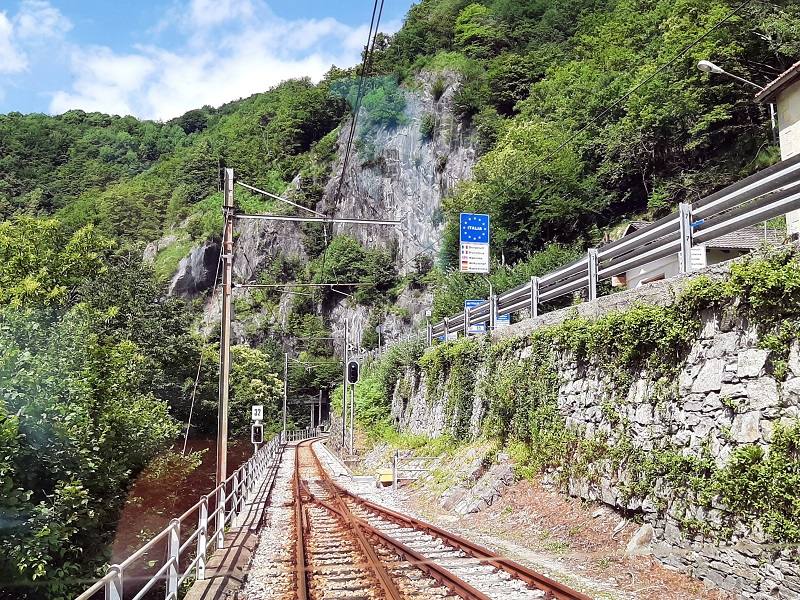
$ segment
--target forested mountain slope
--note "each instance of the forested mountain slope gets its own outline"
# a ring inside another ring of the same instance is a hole
[[[631,216],[657,216],[777,160],[765,107],[754,104],[750,90],[724,78],[709,77],[695,69],[696,60],[708,58],[763,84],[800,57],[800,5],[789,0],[738,2],[719,0],[421,0],[395,35],[379,37],[358,121],[355,149],[345,169],[342,161],[360,71],[332,68],[320,83],[299,79],[217,108],[203,106],[165,124],[73,111],[57,116],[8,114],[0,116],[0,279],[0,512],[9,532],[0,543],[0,581],[47,579],[45,598],[69,597],[69,583],[101,563],[130,479],[176,440],[190,409],[198,360],[204,354],[192,432],[213,431],[216,391],[215,300],[202,293],[183,298],[164,296],[183,258],[213,250],[221,229],[220,166],[232,167],[241,180],[332,215],[400,217],[402,227],[386,231],[256,226],[239,232],[237,277],[264,283],[317,282],[348,279],[373,285],[304,295],[265,291],[238,293],[232,427],[237,434],[246,423],[245,404],[258,397],[276,414],[284,347],[318,369],[293,368],[289,376],[292,394],[315,393],[340,377],[330,342],[302,338],[329,337],[349,314],[364,348],[377,344],[374,326],[385,322],[394,336],[408,330],[433,299],[435,317],[458,310],[465,298],[486,294],[485,280],[451,272],[457,249],[456,216],[463,210],[489,212],[493,219],[494,284],[498,290],[557,266]],[[247,211],[286,211],[287,206],[237,188],[237,204]],[[148,243],[153,266],[140,261]]]

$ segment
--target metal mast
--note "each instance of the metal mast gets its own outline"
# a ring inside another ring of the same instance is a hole
[[[222,304],[220,346],[220,364],[216,472],[216,483],[218,487],[227,479],[228,402],[229,398],[230,356],[230,333],[232,316],[231,311],[232,277],[233,245],[234,181],[234,173],[232,168],[224,168],[224,192],[223,211],[224,225],[222,245]]]

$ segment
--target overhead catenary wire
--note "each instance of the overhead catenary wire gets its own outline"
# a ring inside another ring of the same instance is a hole
[[[371,67],[373,54],[384,3],[384,0],[380,0],[380,9],[378,9],[378,0],[374,0],[370,26],[362,64],[356,100],[354,104],[352,121],[342,165],[342,172],[338,182],[333,204],[337,205],[340,198],[343,183],[352,148],[361,102],[363,95],[364,83],[368,72]],[[326,243],[322,256],[320,273],[324,276],[324,272],[327,256],[328,244]],[[324,231],[327,225],[323,224]],[[327,231],[325,235],[327,240]]]
[[[250,190],[283,202],[321,217],[325,217],[326,215],[310,208],[301,205],[283,197],[244,183],[237,180],[235,183],[240,186]]]

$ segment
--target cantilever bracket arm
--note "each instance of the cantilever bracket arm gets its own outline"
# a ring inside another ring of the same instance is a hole
[[[287,215],[261,214],[236,214],[233,218],[241,220],[262,220],[285,221],[299,222],[322,223],[347,224],[363,224],[387,226],[399,226],[402,222],[398,220],[378,220],[351,218],[336,218],[324,216],[320,217],[306,217]]]

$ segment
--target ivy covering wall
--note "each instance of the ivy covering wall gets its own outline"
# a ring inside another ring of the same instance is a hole
[[[678,382],[706,322],[730,322],[755,334],[757,348],[769,351],[764,377],[776,380],[779,389],[792,374],[789,368],[790,349],[796,341],[800,302],[800,255],[793,249],[782,249],[732,266],[729,275],[721,279],[699,276],[689,284],[669,306],[639,305],[592,320],[573,315],[560,324],[539,328],[528,334],[494,343],[482,338],[461,339],[437,345],[415,356],[411,348],[396,348],[370,372],[383,376],[382,404],[386,413],[394,397],[395,409],[418,393],[430,406],[443,401],[447,433],[464,443],[479,435],[496,441],[512,453],[518,477],[545,477],[569,492],[583,485],[613,480],[621,509],[638,513],[649,502],[658,516],[676,518],[684,534],[728,539],[737,527],[755,528],[780,543],[800,543],[800,420],[783,418],[776,422],[769,443],[736,443],[726,461],[714,460],[709,440],[693,451],[677,447],[668,434],[652,448],[643,448],[636,438],[628,407],[637,402],[665,412],[686,403]],[[602,390],[602,426],[593,431],[570,423],[571,415],[563,409],[563,396],[570,381],[592,378]],[[720,398],[729,416],[746,409],[730,398]],[[697,518],[711,511],[718,513],[720,519]],[[642,383],[647,391],[643,398],[636,395]],[[399,365],[395,359],[400,353],[406,357]],[[470,430],[470,422],[478,422],[479,428]]]

